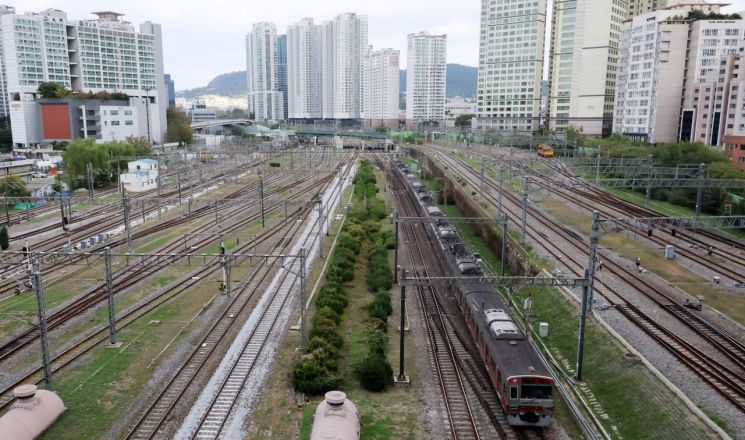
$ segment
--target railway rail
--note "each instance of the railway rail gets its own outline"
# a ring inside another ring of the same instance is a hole
[[[745,381],[741,371],[736,371],[690,344],[685,346],[671,342],[662,345],[691,369],[737,407],[744,410],[742,385]],[[745,354],[745,345],[721,332],[707,322],[691,313],[673,313],[672,316],[706,339],[716,351],[729,360],[733,360]],[[633,288],[652,300],[664,310],[679,310],[678,304],[669,295],[606,256],[606,267],[623,281],[631,284]],[[667,330],[653,330],[648,326],[649,322],[659,322],[659,318],[652,318],[637,308],[619,291],[607,285],[597,288],[610,303],[632,322],[656,340]],[[528,223],[526,232],[536,243],[540,243],[552,256],[565,262],[570,270],[577,276],[581,276],[585,262],[579,261],[558,244],[545,238],[543,234]],[[589,247],[584,240],[569,233],[561,226],[537,209],[530,208],[529,213],[534,220],[559,236],[581,254],[587,254]],[[478,187],[479,178],[475,176],[475,172],[465,162],[439,154],[438,158],[474,187]],[[483,194],[489,202],[496,206],[496,201],[491,191],[498,191],[498,185],[489,179],[484,180],[490,189]],[[503,211],[514,221],[519,221],[522,212],[503,203]],[[517,196],[506,191],[503,196],[516,207],[523,203]]]
[[[90,289],[81,295],[72,303],[50,314],[47,319],[47,327],[50,331],[83,313],[107,298],[106,286],[105,282]],[[114,275],[113,282],[115,294],[135,285],[164,267],[167,263],[159,265],[147,266],[139,266],[135,269],[130,271],[121,271]],[[16,335],[10,340],[0,345],[0,361],[6,360],[37,339],[39,335],[38,327],[33,326]],[[243,227],[259,219],[260,213],[256,213],[223,230],[224,234]],[[155,251],[159,253],[167,253],[178,252],[181,246],[180,240],[176,239]],[[195,246],[197,249],[210,244],[215,240],[211,237],[205,237],[198,240]],[[293,194],[290,199],[300,197],[316,189],[315,184]],[[266,211],[270,212],[280,209],[276,206]],[[321,184],[329,180],[326,178]]]

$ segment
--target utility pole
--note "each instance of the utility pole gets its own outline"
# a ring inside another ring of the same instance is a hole
[[[40,272],[37,256],[29,254],[29,258],[32,260],[33,272],[32,281],[33,279],[33,288],[36,296],[37,306],[38,326],[40,334],[40,338],[42,351],[42,360],[45,386],[48,390],[52,390],[50,360],[48,348],[48,339],[45,308],[43,293],[42,276]]]
[[[124,190],[123,206],[124,224],[125,231],[127,236],[127,240],[128,250],[132,249],[131,227],[130,222],[130,202],[128,194],[126,190]]]
[[[107,246],[104,251],[107,296],[108,308],[109,327],[110,337],[110,345],[115,346],[117,343],[115,314],[113,292],[113,284],[112,279],[113,277],[111,263],[111,252],[110,247]]]
[[[523,207],[521,223],[521,237],[520,241],[521,247],[525,245],[526,228],[528,205],[528,181],[527,176],[524,176],[523,201]]]
[[[582,298],[581,302],[579,336],[576,366],[576,381],[582,381],[583,358],[585,335],[585,329],[588,306],[588,284],[586,283],[582,288]],[[589,271],[585,268],[585,278],[589,279]]]
[[[161,177],[160,166],[159,166],[157,182],[157,186],[158,208],[158,220],[160,221],[162,218],[162,207],[161,186]]]
[[[596,175],[595,182],[596,186],[599,186],[600,172],[600,166],[601,154],[600,147],[599,145],[597,149],[596,166]]]

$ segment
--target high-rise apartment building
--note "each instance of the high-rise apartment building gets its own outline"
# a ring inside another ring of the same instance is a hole
[[[246,37],[246,51],[248,94],[248,109],[257,121],[278,121],[284,118],[284,99],[279,87],[277,40],[276,27],[273,23],[261,22],[253,24],[252,31]]]
[[[288,119],[315,119],[323,117],[323,102],[322,97],[323,87],[321,70],[322,66],[322,26],[313,24],[313,18],[305,18],[287,28],[287,59],[288,81]]]
[[[287,67],[287,35],[277,35],[277,85],[278,89],[283,95],[283,115],[282,119],[286,120],[288,116],[288,90]]]
[[[442,124],[445,116],[446,76],[447,52],[447,35],[433,35],[426,32],[420,32],[415,34],[408,34],[407,53],[406,117],[407,124],[416,124],[424,122]]]
[[[718,12],[720,4],[698,4],[686,3],[638,16],[623,25],[622,32],[618,75],[617,79],[613,130],[621,134],[655,143],[676,141],[680,139],[701,139],[701,130],[691,126],[697,118],[694,110],[692,88],[722,69],[722,57],[736,54],[745,31],[745,21],[725,19],[691,21],[686,18],[689,11],[696,9]],[[711,123],[721,126],[717,120],[724,117],[723,103],[715,101],[703,104],[702,110],[713,110]],[[709,142],[718,142],[721,132],[708,133]],[[711,100],[711,95],[706,96],[706,92],[698,99]]]
[[[377,51],[370,51],[365,63],[363,72],[364,95],[362,116],[367,126],[378,126],[383,125],[390,128],[398,128],[399,115],[400,51],[388,48]]]
[[[167,92],[164,80],[161,26],[147,21],[136,30],[130,23],[121,20],[122,14],[107,11],[94,13],[99,19],[70,21],[63,11],[50,9],[37,13],[15,14],[9,7],[2,7],[3,14],[0,18],[0,28],[2,32],[2,76],[5,80],[5,96],[11,120],[14,148],[34,148],[44,141],[43,133],[39,132],[37,121],[42,115],[36,102],[38,98],[38,86],[43,82],[53,82],[77,92],[119,92],[146,103],[147,118],[147,137],[159,143],[166,129],[166,116]]]
[[[362,71],[369,48],[368,43],[368,25],[366,16],[353,13],[344,13],[335,17],[333,23],[333,111],[332,118],[337,119],[361,119],[363,92]]]
[[[627,14],[627,2],[623,0],[555,0],[553,10],[549,80],[548,123],[551,130],[564,131],[570,126],[586,134],[608,136],[612,131],[613,107],[621,26]]]
[[[533,131],[538,129],[541,121],[540,111],[546,25],[546,0],[519,2],[512,0],[482,0],[478,82],[477,93],[478,115],[475,128],[515,131]]]
[[[368,49],[368,35],[367,16],[352,13],[343,13],[331,20],[315,26],[312,19],[307,18],[289,27],[287,36],[289,115],[289,119],[308,119],[361,120],[363,108],[364,86],[362,79],[362,73]]]

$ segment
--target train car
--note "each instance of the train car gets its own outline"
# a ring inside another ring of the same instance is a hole
[[[544,157],[549,158],[554,156],[554,151],[551,145],[547,144],[539,144],[537,148],[537,151],[538,155]]]
[[[345,393],[340,391],[330,391],[325,394],[325,399],[318,406],[315,413],[310,439],[313,440],[359,440],[360,436],[360,417],[358,412],[354,403],[347,399]]]
[[[546,366],[508,312],[506,306],[497,293],[494,286],[481,284],[460,284],[455,291],[460,309],[466,321],[471,335],[476,342],[492,383],[498,395],[509,424],[519,426],[546,427],[551,423],[554,405],[553,394],[553,380]],[[477,276],[482,274],[482,269],[477,259],[457,235],[439,233],[448,224],[447,219],[430,214],[434,206],[432,201],[425,201],[420,195],[417,210],[423,215],[437,218],[436,222],[428,223],[426,229],[443,250],[444,257],[451,274]],[[415,193],[411,179],[404,179],[408,184],[409,189]],[[399,166],[402,175],[406,175],[406,167]]]

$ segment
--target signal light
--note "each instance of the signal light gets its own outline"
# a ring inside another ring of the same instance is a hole
[[[651,229],[650,228],[647,232],[647,236],[650,237],[652,237],[653,233],[653,230]]]
[[[671,232],[672,236],[675,237],[676,237],[677,231],[676,229],[672,229]]]

